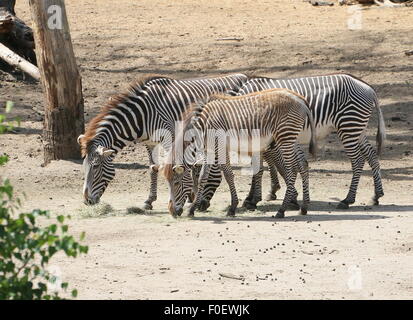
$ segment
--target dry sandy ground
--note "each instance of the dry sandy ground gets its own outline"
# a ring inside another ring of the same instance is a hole
[[[289,211],[285,220],[275,220],[271,218],[281,202],[263,203],[256,213],[241,213],[229,220],[223,212],[230,199],[226,185],[221,186],[208,212],[191,219],[172,219],[166,212],[166,185],[162,182],[154,213],[127,215],[126,208],[143,204],[148,192],[147,160],[141,146],[130,147],[117,158],[117,176],[101,199],[115,210],[109,217],[85,218],[81,199],[82,175],[80,162],[58,161],[42,168],[41,122],[42,97],[40,85],[24,80],[18,73],[12,76],[0,72],[0,106],[8,99],[16,102],[14,113],[23,119],[16,133],[0,136],[0,150],[10,155],[11,161],[0,174],[10,177],[19,192],[26,194],[25,209],[40,208],[72,215],[71,230],[77,234],[86,231],[90,254],[75,260],[57,257],[53,263],[62,269],[63,279],[79,290],[80,298],[127,299],[169,298],[174,299],[254,299],[377,299],[413,298],[413,203],[411,192],[413,185],[412,127],[413,83],[413,59],[402,52],[412,48],[413,8],[362,10],[362,30],[347,29],[348,7],[313,7],[302,1],[190,1],[168,2],[164,1],[98,0],[67,1],[74,45],[83,77],[87,119],[96,114],[105,101],[141,73],[154,72],[180,77],[211,75],[242,71],[276,77],[311,75],[345,71],[363,78],[377,89],[385,114],[388,139],[381,161],[385,195],[377,208],[366,205],[374,192],[371,174],[367,166],[361,181],[356,204],[348,211],[335,210],[336,201],[345,197],[351,177],[350,165],[334,135],[328,139],[318,161],[310,160],[312,209],[306,218]],[[236,175],[240,198],[245,196],[249,186],[249,177]],[[27,3],[22,0],[17,8],[18,15],[30,22]],[[371,141],[376,131],[376,113],[368,129]],[[241,42],[215,41],[218,37],[243,37]],[[245,280],[236,280],[223,277],[219,273],[242,275]],[[267,174],[263,185],[268,189]]]

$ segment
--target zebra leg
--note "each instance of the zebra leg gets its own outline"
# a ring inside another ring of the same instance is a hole
[[[281,188],[278,177],[277,170],[275,166],[269,164],[268,168],[269,170],[271,182],[271,188],[269,193],[267,194],[266,199],[268,201],[276,200],[277,198],[276,192],[281,189]]]
[[[242,207],[249,209],[250,209],[250,206],[252,206],[251,202],[253,199],[253,198],[255,191],[255,184],[258,182],[255,180],[256,176],[257,175],[253,175],[249,192],[243,203]],[[252,208],[253,210],[256,208]]]
[[[262,177],[263,173],[263,169],[261,168],[258,173],[253,175],[250,190],[248,195],[245,199],[242,206],[247,209],[250,210],[254,211],[257,207],[257,203],[262,200],[260,191],[261,189]]]
[[[309,189],[309,180],[308,163],[306,159],[305,158],[304,154],[300,155],[297,155],[299,159],[298,160],[298,169],[300,173],[302,179],[303,193],[303,203],[301,207],[300,213],[305,216],[307,213],[310,200]]]
[[[379,198],[384,195],[381,178],[380,165],[378,159],[377,153],[368,141],[366,137],[364,137],[361,142],[361,151],[364,157],[367,161],[372,170],[374,183],[375,193],[372,199],[374,205],[379,205]]]
[[[289,203],[288,204],[288,209],[291,210],[299,210],[300,208],[300,206],[298,202],[298,193],[295,187],[295,184],[297,177],[298,172],[300,172],[300,170],[296,170],[296,169],[292,171],[292,176],[291,178],[292,182],[291,199]]]
[[[345,199],[340,202],[337,207],[339,209],[348,209],[350,204],[352,204],[355,202],[356,194],[359,182],[363,168],[365,163],[365,159],[360,150],[359,137],[353,138],[355,137],[346,138],[348,137],[343,137],[342,140],[347,154],[351,160],[352,170],[353,174],[351,183],[349,191]]]
[[[270,173],[273,172],[277,178],[275,184],[276,191],[280,190],[280,187],[277,175],[277,170],[285,181],[287,182],[285,165],[279,147],[275,147],[268,151],[265,158],[269,165]],[[295,188],[292,191],[292,199],[288,205],[288,209],[293,210],[299,210],[300,206],[297,201],[298,193]],[[293,185],[295,185],[296,177],[299,170],[295,170],[292,177],[293,181]]]
[[[199,175],[198,188],[197,193],[195,199],[189,208],[188,213],[188,217],[193,217],[196,209],[199,207],[201,201],[205,186],[207,182],[211,166],[205,163],[202,167],[202,168]]]
[[[227,163],[221,165],[221,169],[226,180],[229,186],[230,191],[231,195],[231,204],[227,212],[227,216],[235,216],[235,211],[237,207],[239,202],[235,186],[234,179],[234,175],[228,160]]]
[[[221,170],[217,164],[215,164],[211,166],[207,184],[206,184],[200,204],[198,210],[202,212],[202,211],[206,211],[210,206],[210,201],[215,193],[216,190],[219,186],[221,182],[222,178]]]
[[[250,191],[243,203],[243,207],[249,210],[255,210],[258,202],[262,200],[262,185],[263,165],[263,161],[261,155],[254,155],[252,159],[252,166],[254,174],[253,174]]]
[[[150,167],[150,190],[149,195],[147,199],[144,203],[143,208],[147,210],[152,210],[153,208],[152,204],[157,198],[157,190],[158,174],[158,170],[154,168],[155,163],[152,155],[153,149],[152,147],[146,146],[145,146],[147,150],[149,159]]]
[[[198,182],[200,174],[201,166],[196,165],[196,166],[193,167],[191,171],[191,175],[193,183],[191,194],[188,200],[189,203],[193,203],[193,202],[198,191]]]
[[[276,159],[272,157],[277,157],[276,152],[277,152],[275,148],[268,150],[263,154],[264,158],[264,160],[268,163],[268,167],[270,175],[271,183],[271,189],[269,193],[267,194],[266,199],[267,201],[276,200],[277,198],[276,193],[281,187],[278,179],[277,168],[275,164],[276,160]]]
[[[280,147],[281,157],[283,159],[280,159],[283,164],[284,178],[287,185],[287,188],[283,202],[275,217],[278,218],[284,218],[286,209],[287,209],[288,205],[294,197],[296,191],[294,187],[294,183],[296,175],[293,171],[294,163],[295,159],[294,158],[294,145],[287,144]]]

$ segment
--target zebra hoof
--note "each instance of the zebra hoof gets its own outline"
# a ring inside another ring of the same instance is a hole
[[[288,205],[288,209],[293,210],[298,210],[300,209],[300,205],[298,203],[296,199],[294,200],[292,200]]]
[[[285,216],[285,215],[284,211],[278,211],[276,215],[275,214],[275,218],[284,218]]]
[[[227,212],[227,216],[230,217],[235,217],[235,209],[231,209],[231,207]]]
[[[337,205],[337,209],[349,209],[349,204],[347,202],[343,201],[342,201]]]
[[[371,202],[372,205],[377,206],[379,205],[379,199],[377,198],[373,198]]]
[[[152,210],[153,208],[153,206],[149,203],[145,202],[143,206],[143,209],[146,210]]]
[[[210,206],[210,202],[206,200],[201,200],[198,210],[201,212],[203,212],[207,211],[207,210]]]
[[[277,199],[277,195],[275,194],[270,193],[266,196],[265,200],[268,201],[278,200]]]
[[[300,210],[300,214],[303,215],[307,215],[308,208],[307,210],[307,208],[303,208],[303,206]]]
[[[257,209],[257,205],[256,204],[246,200],[243,203],[243,208],[246,208],[247,210],[254,211]]]
[[[194,216],[195,209],[191,208],[188,210],[187,217],[193,218],[191,217],[195,217]]]

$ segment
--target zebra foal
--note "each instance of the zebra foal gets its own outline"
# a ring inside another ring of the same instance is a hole
[[[173,216],[180,215],[185,197],[181,193],[191,189],[178,187],[192,180],[184,179],[195,164],[187,159],[194,160],[194,154],[201,151],[202,167],[200,171],[196,196],[189,209],[189,215],[192,216],[201,202],[204,188],[207,183],[211,167],[217,163],[229,186],[231,195],[231,204],[227,212],[227,216],[234,216],[238,201],[230,159],[230,152],[251,156],[253,160],[261,170],[262,164],[262,159],[261,155],[270,145],[279,152],[281,156],[277,158],[278,164],[284,169],[287,186],[286,194],[281,207],[278,211],[276,217],[283,217],[287,206],[296,192],[294,186],[295,179],[294,171],[297,167],[303,177],[303,201],[301,213],[306,215],[309,201],[308,174],[306,166],[301,166],[298,158],[296,145],[298,136],[307,118],[313,130],[309,149],[315,153],[315,131],[311,113],[307,103],[303,97],[289,90],[283,89],[274,89],[237,97],[223,96],[212,97],[206,104],[195,105],[183,115],[182,131],[178,135],[172,149],[162,170],[168,183],[170,192],[169,211]],[[240,148],[241,145],[247,145],[247,148]],[[189,143],[188,136],[193,138]],[[182,153],[178,150],[182,147]]]

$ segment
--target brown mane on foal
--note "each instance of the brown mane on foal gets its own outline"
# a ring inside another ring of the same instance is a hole
[[[89,122],[85,131],[84,137],[80,139],[81,147],[81,152],[83,157],[88,153],[91,142],[96,135],[96,132],[99,127],[99,123],[109,114],[112,109],[116,108],[119,104],[124,102],[133,93],[139,88],[141,88],[147,83],[152,80],[161,78],[165,78],[169,79],[171,78],[160,75],[154,74],[147,74],[138,78],[134,81],[130,83],[126,92],[121,93],[111,97],[104,107],[102,107],[100,112]]]
[[[200,107],[205,105],[212,101],[219,100],[239,100],[248,97],[263,95],[268,93],[273,92],[285,91],[298,97],[305,101],[308,107],[310,107],[305,97],[298,93],[289,89],[283,88],[274,88],[272,89],[268,89],[247,94],[246,95],[234,96],[222,94],[214,94],[210,96],[208,100],[202,102],[192,103],[189,108],[182,113],[181,117],[181,121],[185,121],[185,127],[188,123],[188,122],[192,117],[194,112],[198,111]],[[273,98],[273,96],[265,95],[264,98],[269,99]]]
[[[220,94],[216,94],[212,95],[210,100],[208,101],[212,101],[217,99],[228,100],[238,100],[243,98],[246,97],[256,96],[279,91],[285,91],[294,95],[306,101],[305,97],[296,92],[286,88],[271,88],[273,89],[268,89],[260,91],[254,92],[249,93],[249,94],[237,96],[233,96]]]

